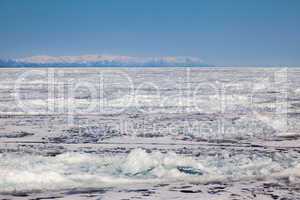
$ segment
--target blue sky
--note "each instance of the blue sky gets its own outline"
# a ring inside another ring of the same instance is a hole
[[[294,0],[163,0],[51,0],[47,1],[37,0],[0,0],[0,58],[15,58],[36,55],[51,55],[112,54],[136,56],[193,56],[202,58],[206,63],[218,65],[279,65],[300,66],[300,0]]]

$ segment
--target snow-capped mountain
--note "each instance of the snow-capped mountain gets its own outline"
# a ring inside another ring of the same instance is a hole
[[[46,56],[35,56],[23,58],[6,60],[0,60],[0,66],[5,67],[40,67],[59,67],[57,66],[66,67],[86,67],[90,66],[109,67],[159,67],[200,66],[209,66],[200,59],[193,57],[137,57],[130,56],[110,55],[92,55],[70,56]]]

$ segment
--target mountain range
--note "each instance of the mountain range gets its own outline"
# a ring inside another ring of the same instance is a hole
[[[185,67],[200,66],[198,67],[212,66],[207,64],[206,64],[199,58],[183,56],[179,57],[170,56],[166,57],[135,57],[131,56],[109,55],[91,55],[69,56],[55,56],[39,55],[41,56],[36,56],[14,59],[0,59],[0,67]]]

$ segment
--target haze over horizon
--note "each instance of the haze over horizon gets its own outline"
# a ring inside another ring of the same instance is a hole
[[[98,1],[92,0],[88,2],[80,0],[68,1],[53,0],[49,1],[40,1],[36,0],[20,1],[0,0],[0,59],[16,59],[42,55],[58,57],[67,56],[94,55],[119,55],[131,57],[153,58],[160,57],[189,57],[198,58],[205,63],[218,66],[300,66],[300,1],[295,0],[283,1],[279,0],[227,1],[202,1],[192,0],[188,2],[166,0],[162,2],[157,0],[149,1],[120,1],[110,0]]]

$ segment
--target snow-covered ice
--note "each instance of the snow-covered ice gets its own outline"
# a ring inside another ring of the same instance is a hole
[[[41,199],[45,198],[80,199],[258,199],[300,199],[300,181],[300,70],[295,68],[114,68],[30,68],[6,69],[2,68],[0,75],[0,199]]]

